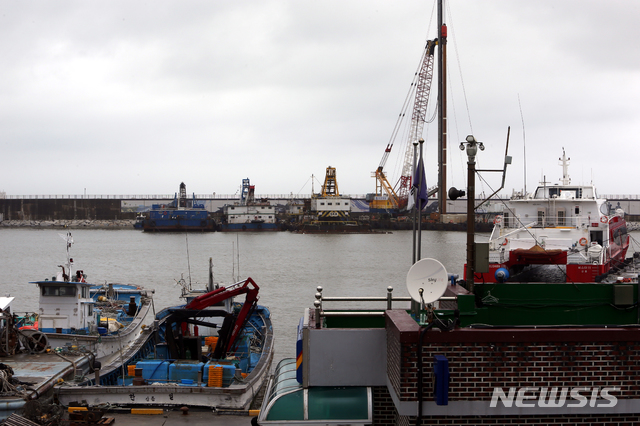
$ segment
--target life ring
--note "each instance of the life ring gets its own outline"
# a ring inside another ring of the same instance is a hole
[[[508,240],[506,237],[502,243],[503,246],[506,246],[508,244]]]
[[[604,215],[600,217],[601,224],[602,223],[607,223],[608,221],[608,217]]]
[[[500,224],[502,220],[502,217],[498,215],[498,216],[495,217],[493,223],[496,224]]]
[[[587,239],[584,237],[579,240],[579,244],[582,246],[586,246],[587,242]]]

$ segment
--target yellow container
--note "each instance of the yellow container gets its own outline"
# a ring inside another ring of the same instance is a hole
[[[130,376],[135,376],[135,371],[136,365],[128,365],[127,368],[127,374]]]
[[[223,367],[219,365],[209,366],[208,387],[222,387],[223,377]]]
[[[147,408],[132,408],[131,410],[131,414],[148,415],[160,415],[164,413],[163,409]]]

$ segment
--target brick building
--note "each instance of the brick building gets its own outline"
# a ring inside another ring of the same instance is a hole
[[[421,323],[406,309],[330,311],[324,308],[328,299],[319,294],[315,309],[306,309],[299,332],[299,389],[343,389],[360,386],[370,390],[371,397],[369,418],[344,420],[340,424],[408,425],[425,424],[473,425],[480,424],[569,424],[573,425],[640,424],[640,386],[637,381],[640,368],[640,307],[638,303],[638,282],[616,283],[543,284],[511,283],[476,285],[474,294],[449,287],[448,294],[457,294],[454,302],[444,302]],[[261,413],[260,425],[279,424]]]

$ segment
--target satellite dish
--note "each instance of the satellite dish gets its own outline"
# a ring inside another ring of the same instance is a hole
[[[448,284],[448,275],[446,270],[442,264],[437,260],[429,258],[425,258],[415,263],[410,269],[407,275],[406,284],[409,293],[413,300],[420,303],[431,303],[439,299],[444,293]],[[422,288],[422,298],[420,294]]]

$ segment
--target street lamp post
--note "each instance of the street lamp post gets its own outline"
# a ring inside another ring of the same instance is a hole
[[[474,135],[468,135],[465,142],[460,142],[460,149],[464,151],[466,143],[466,151],[468,158],[468,173],[467,196],[467,257],[466,280],[467,288],[472,294],[474,290],[474,278],[475,266],[474,253],[475,209],[474,205],[475,201],[475,159],[478,149],[484,150],[484,146],[482,142],[476,141]]]

